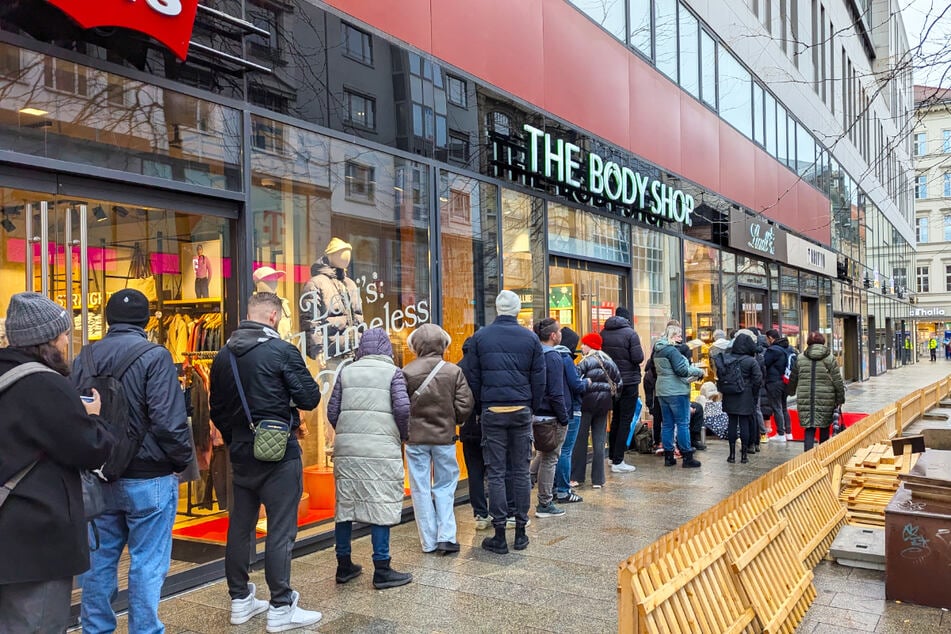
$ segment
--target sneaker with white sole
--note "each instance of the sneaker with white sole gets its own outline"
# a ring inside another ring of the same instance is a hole
[[[320,621],[322,617],[321,612],[307,610],[297,607],[300,596],[298,591],[293,591],[291,604],[278,607],[270,606],[268,610],[266,631],[270,633],[287,631],[312,625]]]
[[[513,517],[508,517],[506,521],[506,525],[508,528],[512,528],[516,527],[516,519]],[[531,523],[531,519],[529,518],[526,523],[526,527],[528,527]]]
[[[790,433],[788,434],[786,434],[786,440],[790,442],[794,441],[793,435]]]
[[[491,518],[487,516],[475,516],[475,526],[476,530],[485,530],[492,526]]]
[[[777,434],[776,436],[771,439],[778,442],[786,442],[786,436],[782,434]]]
[[[269,607],[268,601],[264,600],[256,599],[255,594],[256,588],[254,583],[249,583],[248,585],[250,592],[248,596],[242,599],[231,599],[231,608],[230,623],[234,625],[239,625],[245,623],[253,617],[266,611]]]
[[[636,471],[636,467],[632,465],[623,462],[618,464],[612,464],[611,469],[611,473],[630,473]]]
[[[566,513],[564,509],[560,509],[551,502],[547,503],[549,504],[543,505],[540,504],[536,506],[535,516],[540,518],[561,516]]]

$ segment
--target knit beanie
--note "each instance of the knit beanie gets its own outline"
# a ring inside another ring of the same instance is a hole
[[[570,350],[573,354],[577,354],[577,350],[579,343],[579,335],[568,326],[564,326],[561,330],[562,336],[561,345]]]
[[[113,294],[109,299],[106,306],[106,320],[109,325],[124,323],[144,327],[148,323],[150,315],[148,300],[144,294],[134,289],[123,289]]]
[[[44,295],[33,292],[21,292],[13,295],[8,306],[5,323],[7,340],[12,347],[26,347],[50,342],[72,328],[72,319],[65,309]]]
[[[588,333],[581,338],[581,343],[595,350],[601,350],[603,342],[601,336],[597,333]]]
[[[518,295],[509,290],[502,290],[497,296],[495,304],[496,311],[498,315],[517,316],[521,309],[521,301]]]
[[[617,307],[615,311],[615,315],[622,318],[626,319],[630,321],[632,316],[630,311],[626,308],[622,307]]]

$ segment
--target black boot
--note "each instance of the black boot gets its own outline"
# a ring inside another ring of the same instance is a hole
[[[374,560],[375,569],[373,577],[373,586],[377,589],[382,589],[396,587],[408,584],[412,581],[412,575],[409,573],[401,573],[390,568],[390,559],[384,560]]]
[[[684,468],[697,468],[701,466],[701,462],[694,459],[694,452],[690,451],[691,452],[684,452],[682,456],[683,457],[682,466]]]
[[[337,555],[337,569],[335,578],[337,584],[344,584],[360,575],[362,571],[362,566],[353,563],[350,555]]]
[[[665,466],[676,466],[676,460],[674,456],[674,451],[664,451],[665,462]]]
[[[732,464],[736,462],[736,453],[735,440],[734,442],[730,442],[729,447],[729,455],[727,459],[727,462]]]
[[[529,539],[526,534],[526,530],[525,527],[516,527],[515,534],[515,538],[513,548],[516,550],[522,550],[526,549],[529,544]]]
[[[703,442],[702,444],[699,434],[692,438],[691,439],[691,445],[695,451],[704,451],[708,448]]]
[[[505,554],[509,553],[505,535],[505,526],[500,527],[495,527],[495,535],[492,537],[488,537],[483,540],[482,545],[483,549],[484,549],[497,554]]]
[[[741,451],[741,463],[745,464],[748,463],[748,453],[747,446],[743,445]]]

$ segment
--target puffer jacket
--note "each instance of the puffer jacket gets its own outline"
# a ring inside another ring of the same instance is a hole
[[[482,438],[482,434],[480,421],[481,411],[481,405],[477,394],[473,391],[473,408],[467,420],[460,430],[460,440],[466,443],[481,444]],[[471,389],[472,383],[470,377],[473,370],[474,356],[472,353],[472,337],[470,336],[463,342],[462,349],[463,355],[461,360],[459,361],[458,366],[463,373]]]
[[[304,284],[299,301],[301,331],[306,334],[306,353],[311,359],[323,354],[327,359],[348,355],[354,351],[357,335],[355,325],[363,323],[363,310],[359,290],[353,280],[347,276],[345,271],[331,266],[326,255],[311,266],[311,279]]]
[[[539,407],[534,412],[537,416],[554,417],[561,425],[566,425],[570,422],[573,412],[571,412],[571,395],[563,362],[560,353],[552,347],[544,345],[542,347],[546,370],[546,383],[545,394]]]
[[[457,438],[455,431],[456,425],[464,424],[473,408],[473,397],[463,372],[457,365],[446,362],[435,375],[423,391],[418,389],[443,357],[442,341],[427,336],[427,330],[422,326],[414,335],[413,344],[419,356],[403,368],[411,404],[407,444],[442,445],[452,445]]]
[[[611,394],[609,379],[615,384],[617,394],[619,395],[623,386],[623,380],[619,370],[611,358],[602,351],[593,350],[578,363],[577,370],[582,379],[590,381],[582,400],[582,411],[597,416],[604,415],[613,408],[614,400]]]
[[[78,394],[67,378],[55,372],[41,372],[24,377],[0,395],[0,483],[5,482],[34,461],[38,461],[10,494],[0,512],[0,585],[47,581],[74,576],[89,569],[89,549],[79,470],[97,468],[105,462],[115,441],[100,417],[87,415]],[[0,375],[35,359],[16,349],[0,349]]]
[[[573,351],[563,345],[558,345],[553,348],[560,353],[565,370],[565,377],[571,393],[571,413],[573,414],[581,411],[582,405],[582,397],[587,388],[587,383],[581,379],[574,361],[574,355]]]
[[[739,363],[746,389],[740,394],[722,394],[723,411],[729,414],[747,416],[753,416],[763,378],[760,364],[756,357],[757,349],[757,344],[751,337],[741,334],[734,339],[730,352],[724,353],[723,360],[725,364]]]
[[[630,321],[623,317],[613,316],[607,319],[601,332],[602,342],[602,351],[612,358],[619,370],[624,383],[627,387],[640,385],[641,380],[641,366],[645,357],[639,336],[632,327]]]
[[[499,315],[493,323],[477,331],[471,338],[473,361],[472,370],[467,376],[473,393],[483,409],[495,406],[523,406],[537,410],[542,404],[546,386],[546,368],[540,341],[531,331],[518,324],[515,316]]]
[[[403,372],[394,365],[392,346],[386,332],[380,328],[373,328],[363,333],[354,361],[342,368],[335,383],[327,410],[328,419],[335,430],[334,472],[336,497],[335,518],[337,522],[353,521],[386,526],[398,524],[401,518],[404,495],[404,472],[401,442],[406,436],[411,408]]]
[[[121,379],[124,392],[130,406],[130,424],[140,433],[144,432],[141,447],[123,474],[123,478],[153,478],[184,471],[191,462],[193,451],[192,435],[187,420],[184,396],[178,380],[178,372],[167,349],[157,345],[147,351],[131,365]],[[91,353],[95,372],[100,375],[119,363],[131,348],[148,339],[143,327],[121,323],[111,325],[105,337],[92,345]],[[73,363],[71,379],[74,386],[79,387],[89,378],[79,357]]]
[[[835,409],[845,402],[845,389],[840,370],[828,347],[822,344],[811,344],[798,357],[790,379],[790,391],[794,390],[797,397],[797,408],[800,424],[804,428],[826,428],[831,425]]]
[[[780,337],[771,344],[764,353],[764,360],[766,368],[766,376],[765,381],[767,385],[781,383],[785,372],[789,354],[796,352],[790,345],[787,337]]]
[[[655,389],[655,397],[690,396],[690,385],[683,380],[691,377],[702,378],[704,374],[702,369],[691,366],[688,360],[677,348],[677,344],[661,337],[654,345],[653,352],[654,365],[657,378]]]
[[[253,421],[268,419],[290,422],[293,429],[300,427],[298,408],[311,411],[319,404],[321,397],[319,388],[307,368],[299,350],[291,344],[281,340],[278,333],[264,324],[248,320],[241,322],[228,340],[225,350],[216,357],[210,371],[210,396],[209,401],[211,418],[229,447],[229,453],[236,474],[251,476],[273,469],[277,462],[262,462],[253,457],[253,433],[239,396],[230,362],[230,356],[234,355]],[[295,460],[302,456],[297,434],[290,434],[283,461]]]

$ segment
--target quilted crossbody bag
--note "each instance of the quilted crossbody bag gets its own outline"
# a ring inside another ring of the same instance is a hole
[[[256,460],[267,462],[277,462],[283,459],[291,431],[291,423],[269,419],[260,420],[256,424],[252,418],[237,366],[235,355],[229,350],[230,363],[241,402],[253,435],[253,454]]]

